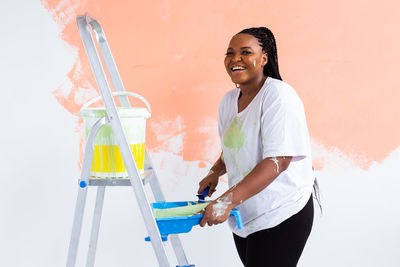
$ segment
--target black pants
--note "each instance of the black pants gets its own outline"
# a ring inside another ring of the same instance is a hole
[[[305,207],[299,212],[275,227],[268,229],[259,231],[251,234],[245,238],[240,237],[234,234],[235,245],[241,260],[245,267],[295,267],[301,255],[312,228],[314,213],[312,194]]]

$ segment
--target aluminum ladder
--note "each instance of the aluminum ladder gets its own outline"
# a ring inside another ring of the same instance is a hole
[[[105,191],[106,186],[131,186],[133,190],[141,212],[149,237],[160,267],[170,267],[164,245],[148,199],[144,190],[144,185],[149,183],[156,202],[166,202],[155,171],[148,153],[145,154],[145,175],[140,175],[124,132],[104,69],[98,51],[102,57],[116,93],[125,91],[123,84],[112,55],[104,33],[100,24],[93,18],[86,14],[77,17],[77,23],[80,34],[106,110],[107,116],[100,119],[93,125],[87,140],[83,160],[72,230],[66,266],[71,267],[75,266],[87,194],[88,187],[97,185],[97,192],[88,253],[87,257],[86,266],[94,266],[97,243]],[[90,171],[94,147],[94,140],[99,129],[106,124],[111,125],[130,179],[90,179]],[[194,265],[189,264],[178,235],[172,233],[169,238],[178,262],[177,267],[193,267]],[[131,107],[127,95],[119,95],[118,97],[121,107]],[[98,49],[92,35],[93,31]]]

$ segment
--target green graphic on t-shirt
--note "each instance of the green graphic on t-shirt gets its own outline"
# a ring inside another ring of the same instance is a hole
[[[244,142],[245,138],[244,132],[242,130],[243,121],[238,121],[238,117],[235,117],[231,124],[229,128],[225,133],[224,135],[223,142],[226,147],[240,149],[242,146]]]

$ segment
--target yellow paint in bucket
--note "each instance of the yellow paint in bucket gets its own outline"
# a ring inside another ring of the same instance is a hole
[[[93,159],[91,167],[91,172],[96,173],[119,173],[119,174],[127,172],[118,146],[116,145],[95,145]],[[145,143],[140,144],[130,144],[130,147],[139,171],[142,172],[144,168],[144,161]]]
[[[119,148],[116,142],[114,134],[111,125],[103,125],[100,129],[96,136],[94,144],[94,150],[91,168],[91,176],[94,177],[111,179],[120,178],[128,178],[128,174],[125,167]],[[146,108],[126,108],[120,107],[118,111],[125,134],[140,173],[144,173],[145,139],[146,119],[151,116]],[[85,139],[86,140],[93,125],[101,118],[107,115],[104,108],[86,108],[81,110],[79,116],[84,119]]]

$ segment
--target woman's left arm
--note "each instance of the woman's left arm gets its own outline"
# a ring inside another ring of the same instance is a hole
[[[212,225],[221,223],[228,219],[231,210],[236,206],[265,189],[279,174],[287,169],[291,161],[292,157],[269,157],[258,163],[254,169],[237,184],[228,190],[222,195],[208,205],[204,213],[204,216],[200,224],[203,228],[204,224]]]

